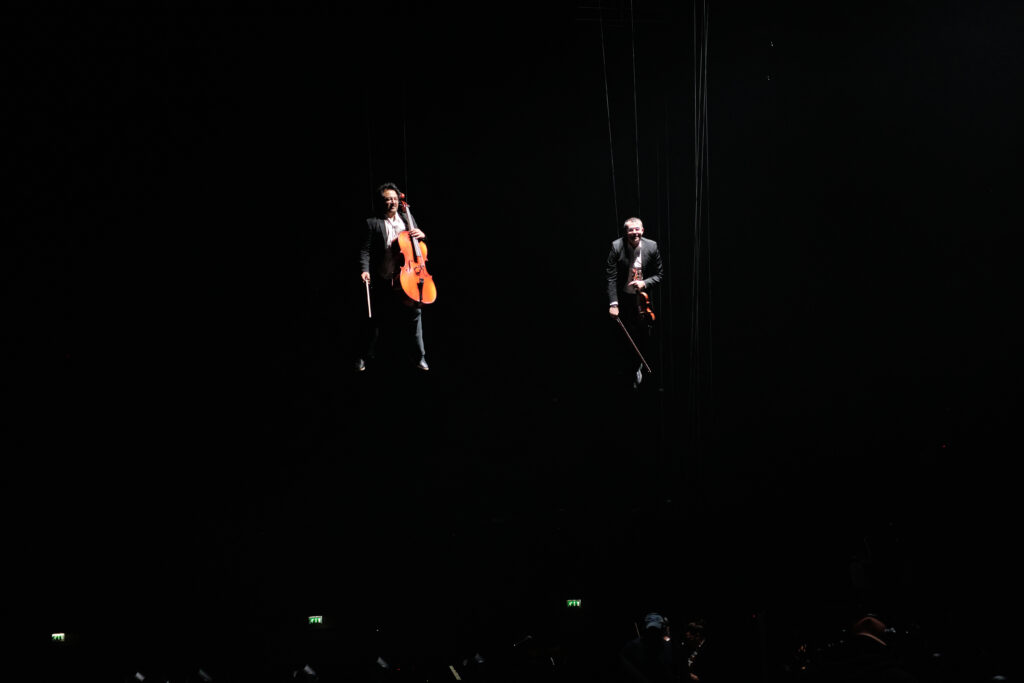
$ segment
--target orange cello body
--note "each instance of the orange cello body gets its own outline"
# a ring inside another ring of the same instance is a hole
[[[411,235],[410,230],[399,232],[397,239],[404,261],[399,274],[400,283],[405,294],[417,303],[428,304],[433,303],[436,299],[437,294],[434,282],[426,267],[427,255],[427,246]],[[404,201],[402,205],[410,225],[415,226],[407,205]]]

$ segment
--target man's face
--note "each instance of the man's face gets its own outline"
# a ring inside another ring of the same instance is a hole
[[[629,224],[626,231],[627,239],[632,246],[635,247],[639,244],[641,236],[643,235],[644,231],[642,224]]]
[[[386,189],[381,194],[382,199],[385,209],[386,216],[392,217],[396,214],[399,203],[398,193],[394,190],[390,189]]]

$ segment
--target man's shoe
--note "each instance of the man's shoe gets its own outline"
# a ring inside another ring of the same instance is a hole
[[[366,368],[366,364],[362,358],[356,360],[355,366],[355,370],[358,372],[364,371]]]
[[[425,359],[426,358],[421,358],[416,366],[419,370],[428,371],[429,367]]]

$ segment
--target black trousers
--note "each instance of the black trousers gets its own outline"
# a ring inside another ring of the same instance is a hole
[[[640,355],[650,364],[651,360],[650,356],[652,348],[653,326],[651,322],[641,317],[636,302],[632,297],[624,296],[625,301],[621,301],[619,307],[619,318],[628,333],[628,339],[620,328],[618,334],[620,338],[618,358],[622,359],[617,363],[628,378],[632,379],[643,365]]]
[[[361,357],[368,361],[379,356],[403,356],[415,363],[426,356],[422,330],[422,305],[408,297],[402,289],[397,277],[392,280],[375,277],[371,280],[371,303],[372,317],[368,317]]]

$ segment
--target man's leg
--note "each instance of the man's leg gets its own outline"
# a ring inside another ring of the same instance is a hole
[[[425,348],[422,329],[422,306],[406,296],[403,305],[404,330],[403,337],[408,340],[410,353],[413,361],[420,370],[429,370],[425,357]]]

